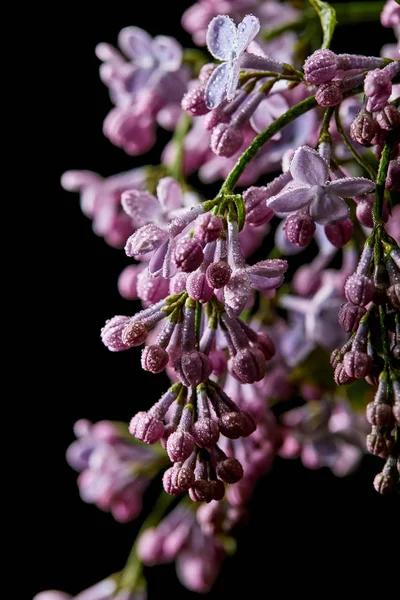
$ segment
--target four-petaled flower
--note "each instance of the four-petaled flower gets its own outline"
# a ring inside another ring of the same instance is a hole
[[[242,57],[247,47],[257,34],[260,28],[259,19],[253,15],[246,15],[237,27],[232,19],[226,15],[219,15],[210,22],[207,32],[207,45],[210,52],[216,59],[223,61],[213,72],[206,87],[206,104],[208,108],[213,109],[217,107],[225,97],[229,100],[233,99],[238,82]]]
[[[311,217],[316,223],[325,224],[346,219],[349,215],[349,208],[343,198],[358,196],[373,191],[375,183],[367,178],[357,177],[346,177],[329,182],[329,167],[325,160],[314,150],[307,146],[303,146],[296,150],[290,165],[290,172],[293,178],[293,187],[285,190],[267,200],[267,205],[277,213],[282,214],[288,214],[307,207]]]

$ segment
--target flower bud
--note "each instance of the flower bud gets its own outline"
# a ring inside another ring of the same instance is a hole
[[[372,359],[365,352],[361,352],[357,350],[353,350],[346,353],[344,357],[343,364],[345,370],[348,376],[354,379],[360,379],[365,377],[369,372],[371,368],[372,364]]]
[[[347,279],[345,285],[345,293],[347,300],[357,305],[365,306],[374,299],[375,287],[373,281],[364,275],[354,274]]]
[[[219,289],[227,285],[230,279],[232,271],[230,267],[227,262],[223,261],[219,261],[208,266],[206,273],[207,280],[212,289]]]
[[[208,302],[211,298],[213,294],[213,288],[209,284],[207,280],[206,274],[202,272],[195,271],[195,272],[190,273],[187,279],[186,288],[189,295],[193,300],[198,300],[203,303]]]
[[[131,420],[129,427],[129,431],[133,436],[142,441],[149,444],[153,444],[160,440],[164,433],[164,425],[161,420],[153,416],[146,412],[142,411],[136,414]]]
[[[341,248],[351,240],[354,230],[352,221],[350,219],[346,219],[342,221],[337,221],[324,226],[325,233],[329,241],[337,248]]]
[[[306,82],[315,85],[319,85],[331,81],[336,74],[337,68],[337,55],[328,49],[322,49],[314,52],[305,62],[303,68],[305,75]]]
[[[370,402],[367,406],[366,413],[367,419],[370,424],[379,428],[390,426],[393,420],[392,409],[390,405],[382,403],[374,402]]]
[[[174,361],[174,369],[178,378],[185,386],[190,387],[190,386],[195,387],[206,381],[211,373],[211,363],[208,357],[204,353],[194,350],[194,351],[183,353]]]
[[[231,484],[238,482],[242,478],[243,474],[243,470],[242,466],[239,461],[234,458],[227,458],[217,463],[216,469],[217,475],[223,482]]]
[[[316,229],[315,222],[307,215],[296,213],[286,218],[284,229],[285,235],[288,241],[300,247],[303,247],[308,245],[312,239]]]
[[[374,137],[377,133],[378,128],[376,123],[371,114],[362,109],[356,116],[351,124],[350,129],[350,135],[352,139],[361,145],[366,146],[370,146]]]
[[[131,321],[124,329],[122,333],[122,339],[123,343],[130,347],[138,346],[144,343],[148,335],[148,331],[144,324],[139,321]]]
[[[236,126],[224,123],[220,123],[212,130],[210,146],[212,150],[216,155],[228,158],[232,156],[240,150],[244,139],[242,129]]]
[[[206,244],[215,241],[219,238],[221,233],[223,229],[223,222],[221,218],[208,212],[196,218],[195,227],[195,235],[198,240],[202,243]]]
[[[126,327],[131,321],[130,317],[118,315],[107,321],[101,332],[101,337],[103,344],[111,351],[116,352],[129,349],[131,345],[124,342],[122,338],[122,335]]]
[[[216,422],[210,418],[206,417],[197,420],[193,425],[192,434],[196,444],[202,448],[207,448],[212,446],[218,441],[219,435],[219,428]]]
[[[174,256],[176,266],[185,272],[191,272],[196,270],[200,266],[204,259],[203,250],[198,240],[194,238],[181,238],[176,245]]]
[[[169,359],[169,355],[164,349],[157,345],[151,345],[144,348],[142,352],[141,361],[142,368],[146,371],[156,374],[161,372],[167,367]]]
[[[400,113],[399,109],[392,104],[388,104],[381,109],[381,110],[374,113],[374,117],[380,128],[389,131],[400,127]]]
[[[192,452],[194,448],[194,440],[192,436],[189,432],[180,430],[178,429],[177,431],[171,434],[168,438],[166,447],[169,457],[172,462],[182,462],[189,457]]]
[[[367,436],[366,441],[367,448],[369,452],[382,458],[386,458],[388,454],[388,448],[387,450],[386,440],[383,435],[374,430],[373,427],[373,431]]]
[[[366,309],[362,306],[357,306],[350,302],[347,302],[341,305],[338,316],[339,323],[342,328],[346,333],[353,332],[357,331],[359,323],[361,319],[366,313]]]
[[[318,89],[315,95],[315,99],[320,106],[328,107],[329,106],[334,106],[340,103],[343,99],[343,95],[340,87],[340,83],[336,81],[332,81],[327,83],[322,84]]]
[[[231,361],[231,371],[235,378],[242,383],[253,383],[261,380],[265,376],[266,368],[266,363],[265,358],[261,350],[254,348],[246,348],[241,350],[235,355]]]
[[[209,110],[206,105],[205,96],[205,85],[198,85],[185,93],[181,101],[181,106],[183,110],[187,112],[191,116],[196,117],[201,116],[207,114]]]
[[[276,352],[275,344],[269,335],[264,332],[259,332],[257,336],[257,343],[264,356],[266,360],[270,360],[274,356]]]

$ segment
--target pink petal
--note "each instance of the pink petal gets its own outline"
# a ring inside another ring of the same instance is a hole
[[[205,93],[206,104],[209,109],[213,109],[217,107],[225,97],[229,80],[230,82],[230,65],[227,63],[221,63],[213,72],[209,80],[208,81]]]
[[[206,38],[207,45],[210,52],[216,59],[223,60],[230,60],[233,52],[237,34],[235,22],[226,15],[218,15],[212,19],[208,26]]]
[[[368,193],[373,191],[375,187],[375,183],[367,178],[357,177],[352,178],[345,178],[337,180],[330,182],[327,188],[329,193],[336,194],[341,197],[352,197]]]
[[[84,170],[80,171],[71,170],[64,173],[61,178],[61,185],[65,190],[70,191],[78,191],[87,186],[99,183],[104,179],[96,173],[89,171]]]
[[[293,212],[309,204],[313,197],[310,188],[306,187],[300,187],[284,191],[266,200],[268,206],[277,213],[284,214]]]
[[[313,220],[323,225],[329,223],[346,219],[349,215],[349,208],[343,199],[333,194],[324,193],[316,197],[312,201],[310,207],[310,215]]]
[[[305,185],[311,186],[316,185],[324,185],[328,178],[328,166],[327,164],[316,151],[306,146],[297,149],[290,164],[290,171],[294,180]]]
[[[124,192],[121,197],[121,203],[124,210],[133,220],[135,228],[138,228],[149,223],[154,222],[161,213],[161,207],[159,201],[153,195],[148,192],[133,189]]]
[[[183,204],[183,200],[180,185],[171,177],[166,177],[161,179],[160,178],[157,188],[157,196],[159,201],[161,205],[165,211],[172,211],[181,208]]]
[[[236,49],[238,55],[245,50],[250,43],[256,36],[260,29],[260,21],[256,16],[252,15],[246,15],[243,20],[239,24],[237,30],[237,47]]]
[[[149,68],[153,65],[154,61],[152,54],[152,37],[144,30],[137,27],[126,27],[120,31],[118,38],[118,43],[123,52],[130,58],[135,60],[140,66]]]

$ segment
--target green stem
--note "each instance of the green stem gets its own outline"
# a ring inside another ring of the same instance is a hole
[[[144,522],[137,535],[131,551],[129,555],[125,566],[121,574],[121,577],[119,583],[119,589],[125,589],[134,590],[141,576],[143,567],[137,553],[138,542],[141,534],[146,530],[158,524],[164,515],[170,505],[175,500],[174,496],[169,495],[164,492],[162,492],[158,499],[152,512]]]
[[[329,107],[325,109],[325,110],[322,123],[321,130],[319,137],[319,143],[326,142],[331,142],[331,136],[329,132],[329,129],[330,123],[335,107]]]
[[[382,212],[383,214],[383,205],[386,179],[389,165],[393,149],[397,139],[398,132],[394,129],[389,135],[382,152],[376,181],[376,188],[374,202],[372,212],[374,226],[375,228],[383,225]]]
[[[363,169],[367,172],[371,179],[375,180],[376,176],[376,172],[365,160],[358,152],[353,146],[350,141],[347,137],[343,129],[339,113],[339,107],[336,107],[335,112],[335,116],[336,126],[339,133],[340,134],[347,149],[353,156]]]
[[[171,176],[179,182],[184,184],[183,169],[183,164],[184,144],[185,136],[189,129],[191,122],[190,116],[185,112],[183,112],[179,120],[172,139],[172,143],[176,150],[176,157],[170,169]]]

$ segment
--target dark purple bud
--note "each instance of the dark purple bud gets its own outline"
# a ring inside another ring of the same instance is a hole
[[[238,460],[234,458],[225,458],[225,459],[217,463],[216,468],[217,475],[222,481],[226,483],[231,484],[238,482],[243,476],[243,470],[242,466]]]
[[[190,387],[190,386],[195,387],[206,381],[211,373],[212,368],[210,360],[203,352],[196,351],[182,353],[175,361],[174,364],[174,369],[178,378],[185,386]]]
[[[144,343],[148,335],[148,331],[144,324],[139,321],[128,323],[124,329],[122,333],[122,341],[129,347],[133,347],[138,346]]]
[[[183,491],[188,491],[193,484],[195,480],[195,476],[194,471],[191,467],[186,465],[187,461],[186,460],[184,465],[180,466],[176,465],[176,468],[172,478],[176,488]]]
[[[223,229],[223,222],[221,218],[217,216],[213,215],[209,212],[208,212],[196,218],[195,227],[195,235],[197,239],[201,242],[205,244],[215,241],[219,238],[221,233]]]
[[[261,380],[265,376],[266,370],[266,362],[262,351],[254,347],[250,348],[241,349],[231,360],[231,371],[235,378],[242,383],[253,383]]]
[[[392,306],[398,310],[400,310],[400,283],[395,283],[387,288],[386,290],[386,294],[389,301]]]
[[[313,268],[309,265],[303,265],[298,268],[293,277],[292,284],[293,289],[298,295],[303,296],[310,296],[315,294],[319,288],[321,284],[322,280],[321,273]]]
[[[345,302],[341,307],[339,311],[338,317],[339,323],[342,328],[346,333],[353,332],[357,331],[359,323],[362,317],[366,314],[366,310],[364,307],[355,305],[350,302]]]
[[[203,250],[199,241],[194,238],[181,238],[177,243],[175,249],[174,258],[176,266],[185,272],[191,272],[195,270],[200,266],[204,259]]]
[[[318,89],[315,95],[315,99],[320,106],[328,107],[329,106],[334,106],[338,104],[343,100],[343,96],[339,81],[332,81],[327,83],[323,83]]]
[[[253,186],[246,190],[243,194],[246,212],[246,223],[255,226],[259,226],[269,222],[275,214],[273,210],[267,206],[266,201],[271,195],[266,186],[258,187]]]
[[[206,105],[205,96],[205,85],[201,84],[189,90],[183,97],[181,103],[181,108],[185,111],[191,116],[195,117],[200,116],[207,114],[209,110]]]
[[[383,495],[387,495],[393,492],[394,487],[398,478],[395,465],[389,472],[385,472],[385,467],[383,471],[375,476],[373,484],[376,491]]]
[[[163,486],[165,491],[170,495],[178,495],[184,492],[185,490],[178,487],[176,479],[176,471],[177,465],[174,466],[166,470],[163,475]]]
[[[205,417],[197,420],[193,425],[192,434],[196,444],[202,448],[207,448],[217,443],[219,436],[219,428],[216,422],[209,418]]]
[[[237,439],[243,436],[244,426],[244,421],[241,412],[232,412],[234,411],[222,414],[219,420],[219,428],[221,433],[226,437],[230,439]]]
[[[211,481],[204,479],[199,479],[194,482],[189,491],[189,495],[192,501],[197,502],[210,502],[213,498],[213,486]]]
[[[345,294],[348,301],[360,306],[366,306],[373,299],[375,291],[375,286],[372,280],[364,275],[354,274],[347,279],[345,285]]]
[[[266,360],[269,360],[275,355],[276,351],[275,345],[271,337],[267,334],[263,332],[259,332],[257,336],[257,343],[264,356]]]
[[[186,290],[186,283],[188,275],[187,273],[181,272],[177,272],[170,280],[170,294],[177,294],[182,292]]]
[[[222,500],[225,494],[225,487],[221,480],[213,480],[211,481],[213,493],[213,499],[217,501],[218,501]]]
[[[351,240],[354,230],[352,221],[350,219],[346,219],[342,221],[337,221],[333,223],[324,226],[325,233],[329,241],[337,248],[341,248]]]
[[[194,448],[194,440],[192,436],[189,432],[177,430],[169,436],[166,447],[169,457],[172,462],[181,462],[188,458],[192,452]]]
[[[388,454],[388,450],[385,437],[377,431],[376,432],[374,426],[372,432],[367,436],[366,441],[367,448],[369,452],[382,458],[387,458]]]
[[[331,81],[335,76],[337,69],[337,56],[331,51],[327,49],[322,49],[314,52],[305,62],[303,68],[307,84],[319,85]]]
[[[308,245],[312,239],[316,228],[315,222],[308,215],[296,213],[286,218],[284,229],[285,235],[288,241],[300,247],[303,247]]]
[[[214,289],[219,289],[225,286],[229,282],[231,275],[232,271],[230,267],[227,262],[223,261],[219,261],[208,266],[206,273],[206,275],[209,285]]]
[[[395,159],[390,161],[386,180],[385,187],[390,190],[400,192],[400,156]]]
[[[127,325],[131,322],[131,318],[127,316],[120,316],[118,315],[107,321],[101,332],[101,337],[103,344],[111,351],[116,352],[129,349],[131,345],[124,342],[122,338],[122,335]]]
[[[220,123],[212,130],[210,146],[213,152],[217,155],[229,158],[239,151],[243,143],[244,139],[242,129],[236,126],[224,123]]]
[[[186,286],[187,291],[190,297],[195,300],[199,300],[201,303],[205,303],[209,301],[213,294],[213,288],[209,284],[207,280],[206,273],[197,271],[190,273],[187,279]]]
[[[378,127],[376,123],[371,114],[362,109],[356,116],[351,124],[350,129],[350,135],[352,139],[361,145],[366,146],[370,146],[374,137],[377,133]]]
[[[142,368],[147,371],[151,372],[155,374],[162,372],[168,364],[169,358],[168,352],[159,346],[155,345],[151,345],[144,348],[142,352],[141,361]]]
[[[343,362],[342,364],[341,362],[336,365],[334,375],[334,379],[336,384],[339,385],[346,385],[351,383],[355,380],[354,379],[348,375],[344,367]]]
[[[370,402],[367,406],[366,413],[367,419],[370,424],[379,428],[386,427],[392,424],[393,418],[392,410],[391,406],[387,404],[374,402]]]
[[[379,111],[375,112],[373,115],[380,128],[389,131],[400,127],[400,113],[399,109],[392,104],[388,104]]]
[[[353,379],[360,379],[365,377],[369,372],[371,368],[372,364],[372,360],[370,356],[364,352],[361,352],[357,350],[353,350],[345,354],[343,362],[343,365],[347,375]]]
[[[148,305],[152,305],[168,296],[170,283],[169,280],[161,276],[154,277],[150,274],[148,269],[145,269],[139,274],[137,282],[137,293],[139,298]]]
[[[138,276],[143,268],[141,264],[137,265],[130,265],[125,268],[121,273],[118,279],[118,289],[121,296],[125,299],[130,300],[134,300],[138,298],[137,293],[137,284]]]
[[[153,444],[160,440],[164,433],[165,428],[162,421],[146,412],[142,411],[133,416],[129,426],[129,431],[133,436],[142,441],[149,444]]]
[[[373,202],[373,198],[369,197],[368,198],[362,199],[358,202],[356,210],[356,216],[359,222],[363,225],[372,229],[373,225],[372,210]]]
[[[370,71],[366,75],[364,83],[364,92],[368,99],[367,104],[367,110],[371,112],[380,111],[387,103],[392,91],[392,86],[391,79],[393,75],[390,73],[390,69],[385,68],[383,69],[377,69]]]

